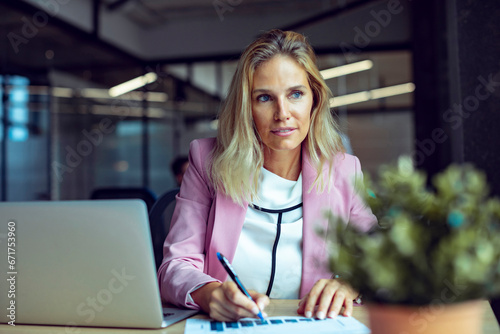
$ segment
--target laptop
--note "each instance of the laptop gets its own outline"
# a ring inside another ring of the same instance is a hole
[[[160,328],[190,316],[197,311],[171,308],[163,310],[159,292],[149,224],[145,203],[140,200],[93,200],[86,201],[10,202],[0,203],[0,246],[2,257],[0,261],[0,272],[8,277],[0,279],[0,309],[7,310],[7,317],[2,316],[0,322],[12,324],[34,324],[75,326],[142,328]],[[165,319],[163,313],[168,315]]]

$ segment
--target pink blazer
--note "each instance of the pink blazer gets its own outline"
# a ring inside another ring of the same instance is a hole
[[[198,309],[197,305],[188,301],[188,294],[202,284],[214,281],[226,281],[227,275],[217,258],[216,253],[220,252],[227,257],[229,261],[233,259],[246,214],[247,202],[244,207],[238,205],[222,193],[216,193],[208,180],[205,164],[215,143],[215,138],[193,140],[190,146],[189,158],[190,164],[184,176],[171,223],[171,228],[164,245],[164,258],[158,272],[159,283],[162,299],[175,305]],[[300,299],[307,293],[318,279],[331,277],[332,273],[328,270],[327,251],[324,237],[318,234],[319,228],[326,229],[328,225],[323,213],[328,209],[346,221],[350,221],[363,231],[369,230],[376,222],[376,218],[354,191],[353,186],[353,179],[362,175],[359,160],[355,157],[347,154],[339,155],[335,160],[332,176],[333,186],[329,192],[317,193],[315,188],[308,192],[316,177],[316,170],[311,164],[308,152],[303,146],[302,153],[303,211],[303,251],[302,278],[300,290]],[[325,181],[328,176],[328,166],[323,169]]]

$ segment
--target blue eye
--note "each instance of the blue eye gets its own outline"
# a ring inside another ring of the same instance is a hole
[[[270,96],[266,94],[265,94],[258,96],[257,99],[259,102],[268,102],[270,100]]]
[[[303,96],[303,92],[299,91],[294,91],[291,95],[292,98],[297,99],[301,98]]]

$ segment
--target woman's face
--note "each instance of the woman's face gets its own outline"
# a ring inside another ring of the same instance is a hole
[[[310,119],[313,102],[313,94],[308,81],[307,72],[294,60],[287,56],[275,56],[258,67],[254,74],[251,94],[253,119],[257,130],[263,144],[272,151],[300,151],[301,144],[308,134],[310,123]]]

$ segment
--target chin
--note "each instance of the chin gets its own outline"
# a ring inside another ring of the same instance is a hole
[[[278,151],[282,152],[289,151],[293,151],[297,149],[300,149],[301,145],[300,144],[298,145],[282,145],[270,146],[270,149],[274,151]]]

